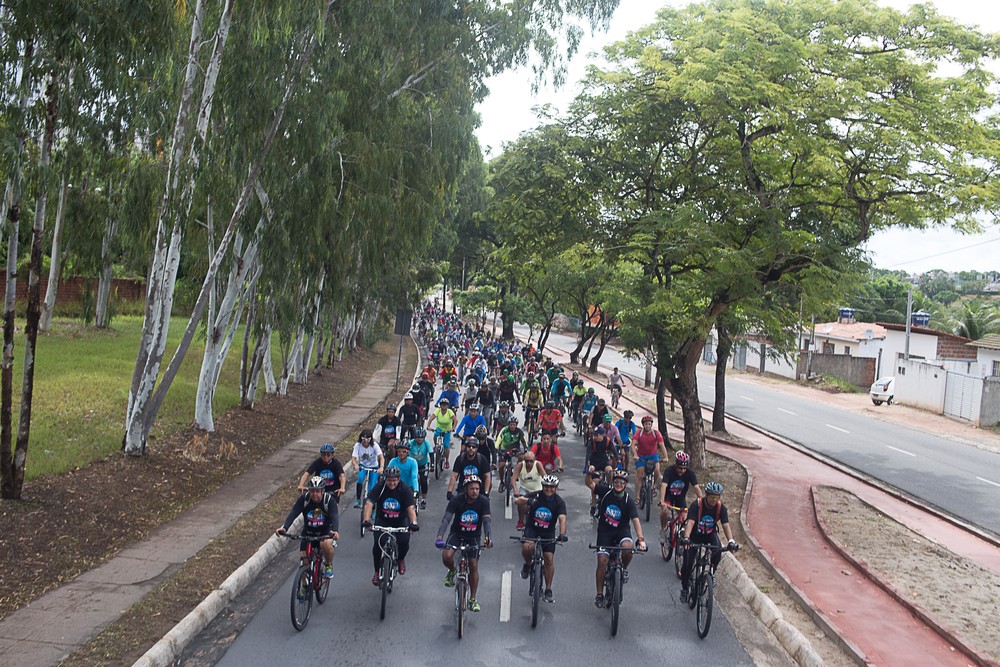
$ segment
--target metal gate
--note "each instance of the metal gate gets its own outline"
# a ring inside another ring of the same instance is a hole
[[[947,372],[944,405],[944,413],[949,416],[957,417],[971,421],[975,419],[974,409],[981,399],[982,387],[982,379],[974,376],[955,372]]]

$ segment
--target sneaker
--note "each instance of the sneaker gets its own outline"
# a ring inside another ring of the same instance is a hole
[[[516,525],[516,530],[520,531],[524,529],[524,525],[523,521],[518,521]]]
[[[623,583],[628,583],[629,581],[629,572],[627,568],[623,568]]]
[[[680,595],[680,601],[682,604],[686,604],[688,600],[689,592],[687,588],[682,588]]]
[[[473,612],[478,612],[482,610],[476,598],[469,598],[468,605],[468,609]]]
[[[530,564],[527,563],[522,566],[520,574],[522,579],[528,579],[530,574]]]
[[[380,577],[378,572],[376,572],[373,577],[372,580],[372,585],[378,587],[380,584]]]
[[[453,587],[454,583],[455,571],[453,570],[449,570],[445,578],[444,583],[445,587]]]
[[[421,511],[422,510],[426,509],[426,501],[425,499],[421,499],[419,503],[420,507]]]
[[[599,608],[604,608],[605,604],[605,600],[603,594],[598,594],[595,598],[595,606]]]
[[[549,603],[553,603],[554,601],[554,597],[553,592],[550,588],[544,592],[544,598],[545,602]]]
[[[332,579],[334,576],[332,565],[327,565],[324,570],[323,574],[324,578],[328,579]]]
[[[406,571],[405,561],[401,558],[398,562],[398,573],[401,575],[405,575]]]
[[[360,499],[356,499],[353,504],[353,508],[356,509],[360,508],[361,507],[361,503]]]

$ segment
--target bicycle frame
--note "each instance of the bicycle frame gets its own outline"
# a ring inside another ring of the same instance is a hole
[[[543,546],[550,544],[560,544],[556,538],[530,538],[522,536],[511,536],[511,539],[519,541],[521,544],[533,542],[534,546],[530,567],[529,586],[529,594],[532,599],[532,614],[531,627],[536,628],[540,603],[544,588],[544,572],[545,562]]]
[[[381,596],[380,619],[384,619],[386,610],[388,594],[392,592],[393,582],[398,571],[398,543],[395,534],[409,531],[409,527],[389,527],[374,525],[372,531],[378,533],[377,540],[382,553],[379,573],[380,577],[379,587]]]

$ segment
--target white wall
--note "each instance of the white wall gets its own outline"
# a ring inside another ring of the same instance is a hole
[[[887,330],[887,335],[882,347],[883,351],[881,369],[879,375],[884,376],[890,376],[896,374],[894,367],[894,360],[901,357],[905,351],[905,344],[906,336],[904,331]],[[910,351],[911,359],[915,356],[928,360],[934,360],[937,356],[937,336],[925,334],[911,333],[910,340]]]
[[[982,377],[987,377],[992,375],[993,361],[1000,361],[1000,350],[995,350],[983,348],[977,348],[977,361],[979,369],[979,375]]]
[[[941,414],[943,410],[947,372],[943,368],[912,359],[908,361],[900,360],[895,364],[895,402],[922,408]],[[883,377],[890,374],[887,368],[883,364]]]

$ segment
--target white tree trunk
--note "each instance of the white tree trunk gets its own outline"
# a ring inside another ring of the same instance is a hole
[[[68,170],[63,173],[61,181],[56,216],[54,224],[52,246],[50,258],[50,270],[48,279],[46,295],[42,309],[39,325],[39,330],[44,333],[49,332],[57,294],[61,259],[61,239],[65,210],[65,206],[67,194]]]
[[[107,328],[110,324],[110,301],[113,278],[113,267],[112,246],[114,238],[117,233],[119,222],[116,217],[108,217],[102,241],[102,267],[99,279],[96,298],[95,321],[95,326],[100,329]]]
[[[277,385],[274,374],[272,359],[272,329],[270,324],[265,328],[264,333],[266,340],[262,366],[265,383],[265,392],[269,395],[274,395],[277,391]]]
[[[321,311],[322,292],[325,281],[325,270],[321,270],[317,288],[313,299],[312,308],[312,321],[311,326],[305,346],[303,350],[301,367],[302,371],[302,378],[296,380],[301,384],[305,384],[307,381],[313,353],[315,334],[319,326]]]

